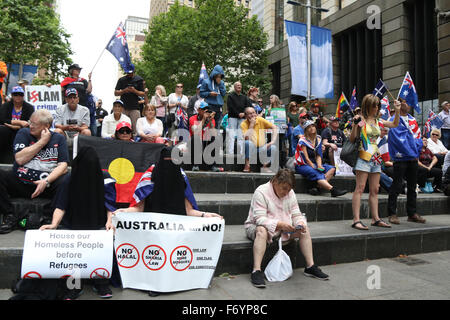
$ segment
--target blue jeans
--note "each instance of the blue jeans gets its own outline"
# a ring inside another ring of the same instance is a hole
[[[266,164],[270,163],[272,158],[272,154],[275,154],[276,149],[275,145],[271,145],[269,149],[267,148],[267,144],[261,147],[256,147],[256,146],[253,142],[249,140],[245,140],[245,159],[247,160],[251,158],[256,160],[256,153],[258,153],[262,159],[260,159],[260,160],[262,164]],[[269,161],[264,161],[264,160],[268,160]]]
[[[383,172],[381,172],[380,179],[380,184],[382,188],[389,192],[391,186],[393,181],[393,179],[388,176]]]
[[[441,140],[444,146],[448,149],[450,149],[450,129],[441,129]]]

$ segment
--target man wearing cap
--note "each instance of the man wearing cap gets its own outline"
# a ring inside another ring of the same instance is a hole
[[[120,100],[116,100],[113,105],[112,113],[106,116],[103,121],[102,127],[101,138],[115,138],[115,130],[118,123],[123,122],[127,122],[131,124],[131,119],[123,113],[124,109],[124,103]]]
[[[72,139],[76,135],[80,134],[90,136],[92,132],[89,130],[90,122],[90,113],[88,108],[83,106],[79,105],[79,98],[77,90],[73,88],[65,90],[66,104],[57,108],[56,113],[54,118],[55,126],[55,132],[65,135],[67,138]]]
[[[131,120],[134,135],[136,132],[136,125],[137,119],[141,117],[140,110],[139,101],[139,97],[144,97],[145,95],[143,78],[135,74],[134,70],[134,65],[131,65],[130,69],[126,70],[126,75],[120,78],[117,82],[114,92],[115,96],[120,96],[120,100],[123,101],[124,111],[123,111]]]
[[[191,163],[193,164],[192,171],[199,171],[200,167],[199,166],[205,162],[203,156],[203,150],[215,140],[215,120],[214,118],[215,114],[209,107],[208,103],[201,101],[197,114],[189,118],[190,136],[191,136],[190,143],[190,147]],[[210,170],[214,172],[220,172],[224,170],[213,164],[210,166]],[[211,153],[212,158],[216,157],[214,148]]]
[[[308,120],[308,114],[305,112],[303,112],[299,114],[299,125],[294,128],[292,134],[292,152],[294,155],[298,144],[299,138],[300,140],[301,135],[304,135],[304,131],[302,127],[304,123]]]
[[[14,162],[13,169],[6,171],[0,170],[0,214],[4,214],[4,219],[2,225],[0,225],[0,234],[6,234],[16,229],[19,218],[14,210],[10,200],[11,197],[19,197],[33,199],[39,197],[52,199],[60,186],[64,176],[67,171],[68,161],[68,153],[66,141],[63,136],[49,130],[53,121],[52,115],[46,109],[41,109],[36,111],[31,115],[29,127],[20,129],[15,137],[13,150],[14,154]]]
[[[25,87],[29,85],[29,81],[25,79],[21,79],[16,83],[25,90]]]
[[[250,101],[246,95],[242,94],[242,85],[240,82],[234,83],[234,91],[228,95],[227,101],[228,117],[228,122],[226,144],[226,154],[234,154],[234,141],[237,136],[237,150],[238,154],[243,154],[244,148],[244,141],[242,133],[240,130],[240,126],[245,119],[245,115],[244,110],[248,107],[252,107]]]
[[[343,132],[339,128],[339,119],[331,115],[330,120],[329,126],[323,130],[321,135],[323,140],[323,145],[325,146],[325,150],[324,159],[329,162],[333,166],[335,166],[334,156],[334,152],[338,150],[338,148],[342,148],[346,138]]]
[[[0,60],[0,105],[2,104],[4,100],[3,99],[3,86],[4,80],[8,74],[7,67],[6,63]]]
[[[438,116],[443,121],[443,125],[441,128],[441,139],[445,147],[450,150],[450,104],[448,101],[444,101],[441,105],[442,109]]]
[[[80,77],[80,73],[82,69],[78,64],[73,64],[68,68],[68,72],[70,76],[65,78],[60,84],[64,94],[67,89],[73,88],[77,90],[79,99],[79,105],[86,106],[87,102],[87,95],[92,92],[92,83],[91,79],[92,73],[89,73],[88,77],[88,81],[85,79]]]
[[[221,65],[216,65],[211,73],[209,77],[203,80],[202,85],[200,89],[200,96],[205,99],[208,104],[210,109],[215,112],[215,117],[216,129],[218,128],[219,124],[222,114],[222,109],[224,102],[224,98],[226,94],[226,87],[223,79],[225,78],[224,71]]]
[[[12,152],[13,148],[13,142],[17,132],[22,128],[25,128],[29,126],[28,122],[31,116],[34,111],[34,107],[30,104],[24,101],[24,88],[17,86],[12,89],[12,100],[3,104],[0,108],[0,153],[4,154],[7,152]]]
[[[317,130],[318,134],[321,134],[322,130],[326,128],[327,124],[329,123],[329,119],[326,118],[319,110],[319,104],[318,102],[311,104],[310,110],[308,113],[309,119],[316,123]]]

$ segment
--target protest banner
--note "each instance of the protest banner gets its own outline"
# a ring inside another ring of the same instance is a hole
[[[338,148],[334,153],[334,158],[336,170],[336,175],[343,176],[354,176],[353,169],[352,167],[351,167],[340,158],[340,153],[341,155],[342,148]]]
[[[85,279],[110,278],[112,270],[113,250],[113,231],[83,231],[61,230],[28,230],[25,235],[25,240],[22,261],[21,278],[28,278],[53,279],[71,277]]]
[[[48,110],[54,118],[58,107],[64,104],[60,85],[55,85],[48,87],[44,85],[39,86],[25,86],[25,101],[31,104],[35,107],[35,110],[44,109]]]
[[[220,255],[224,232],[224,220],[217,218],[205,218],[153,213],[131,213],[119,212],[112,219],[116,227],[115,242],[115,251],[123,286],[125,288],[129,288],[162,292],[171,292],[202,288],[208,288],[212,278]]]

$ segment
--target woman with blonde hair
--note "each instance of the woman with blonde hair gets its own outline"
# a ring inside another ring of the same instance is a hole
[[[163,124],[164,130],[165,133],[166,129],[165,120],[167,108],[168,96],[167,98],[165,87],[161,85],[157,85],[155,88],[155,92],[154,96],[152,96],[150,103],[152,105],[156,106],[156,118],[160,120]],[[145,116],[144,112],[143,110],[143,115]]]
[[[400,117],[400,102],[396,100],[394,103],[395,109],[395,116],[394,121],[384,121],[378,118],[381,105],[378,97],[372,94],[368,94],[363,99],[361,107],[361,115],[356,115],[353,119],[353,126],[350,138],[351,143],[356,141],[358,137],[360,138],[359,149],[359,155],[354,170],[356,173],[356,184],[352,199],[353,221],[352,228],[360,230],[368,230],[368,227],[363,224],[360,220],[360,216],[361,196],[364,191],[367,180],[369,180],[369,205],[372,217],[372,226],[390,228],[391,226],[379,218],[378,207],[378,192],[380,179],[382,159],[378,149],[377,140],[381,134],[380,124],[386,128],[394,128],[399,125]]]
[[[161,138],[163,133],[163,124],[161,120],[156,117],[157,111],[157,106],[150,104],[146,104],[143,110],[144,117],[138,119],[137,122],[136,127],[137,134],[141,142],[154,143],[164,143],[164,140]]]

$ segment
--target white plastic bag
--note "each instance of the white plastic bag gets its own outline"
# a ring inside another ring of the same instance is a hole
[[[274,256],[268,264],[264,272],[267,279],[271,282],[284,281],[288,279],[288,278],[292,276],[293,272],[292,266],[290,258],[287,253],[282,250],[282,237],[280,237],[279,242],[279,250]]]

